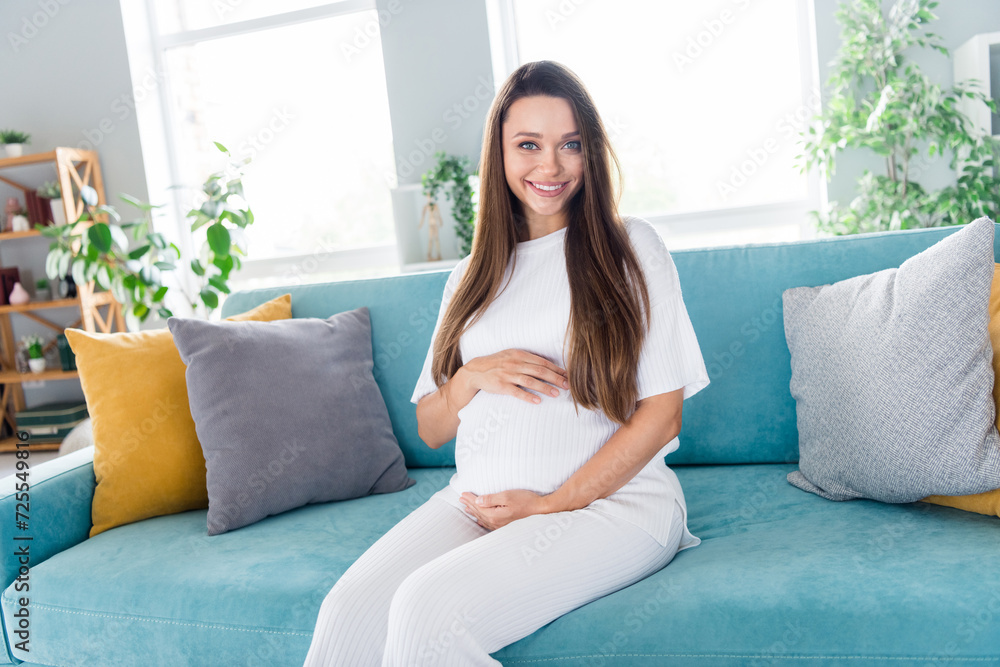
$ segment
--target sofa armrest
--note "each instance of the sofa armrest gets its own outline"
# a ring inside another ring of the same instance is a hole
[[[30,556],[30,566],[35,566],[54,555],[88,539],[91,524],[91,509],[96,481],[93,468],[94,447],[91,446],[33,466],[29,454],[27,512],[23,504],[18,508],[17,485],[24,482],[15,473],[0,480],[0,538],[2,542],[3,554],[0,560],[2,583],[0,590],[4,590],[17,578],[20,565],[16,552],[27,544]],[[25,530],[18,527],[18,511],[27,515]]]

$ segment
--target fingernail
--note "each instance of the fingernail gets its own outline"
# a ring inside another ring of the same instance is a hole
[[[483,498],[481,497],[477,497],[476,500],[476,504],[478,505],[482,505],[483,503]]]
[[[564,380],[563,382],[563,386],[566,388],[569,388],[569,385],[568,380]]]

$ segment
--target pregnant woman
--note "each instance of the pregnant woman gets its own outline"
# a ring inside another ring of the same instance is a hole
[[[574,73],[558,63],[542,61],[522,65],[505,81],[487,116],[480,167],[481,195],[472,253],[456,265],[447,281],[430,348],[413,394],[421,439],[435,449],[455,438],[457,470],[448,484],[379,539],[343,575],[322,602],[306,666],[499,665],[489,654],[526,636],[565,613],[644,578],[668,564],[677,552],[701,543],[688,529],[685,500],[676,475],[665,465],[664,456],[677,449],[683,401],[710,383],[683,300],[676,269],[659,235],[647,220],[619,216],[611,166],[618,164],[592,98]]]

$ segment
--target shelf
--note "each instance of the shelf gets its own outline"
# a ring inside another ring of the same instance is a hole
[[[60,332],[68,328],[64,322],[52,322],[37,311],[64,308],[76,308],[80,318],[68,327],[78,327],[86,331],[109,333],[116,327],[120,331],[126,331],[121,306],[114,299],[110,291],[95,292],[96,283],[77,284],[77,296],[73,298],[32,301],[25,304],[0,306],[0,417],[0,421],[17,430],[16,413],[26,408],[23,385],[53,380],[79,380],[78,370],[63,371],[57,363],[41,373],[20,373],[16,371],[14,356],[17,348],[11,320],[16,316],[29,319]],[[86,209],[81,193],[88,187],[95,191],[98,205],[106,204],[98,154],[92,150],[59,147],[49,151],[0,160],[0,183],[24,192],[25,203],[40,183],[42,170],[37,168],[19,169],[31,165],[54,165],[57,181],[60,187],[65,218],[69,223],[88,227],[92,222],[79,220]],[[47,238],[41,229],[33,228],[23,232],[0,232],[0,242],[36,237]],[[16,438],[0,439],[0,451],[13,451],[16,447]],[[59,443],[39,444],[30,445],[35,450],[58,449]],[[107,313],[103,315],[97,306],[107,306]],[[46,347],[57,344],[53,338]]]
[[[57,380],[74,379],[79,377],[77,370],[57,370],[53,369],[37,373],[30,372],[26,373],[19,373],[15,371],[0,371],[0,384],[18,384],[26,382],[31,382],[49,380]]]
[[[0,232],[0,241],[31,237],[36,236],[42,236],[41,231],[32,229],[28,231],[14,232]]]
[[[57,451],[60,447],[62,443],[33,443],[28,445],[28,450],[32,452],[49,451]],[[20,441],[15,437],[0,439],[0,453],[6,453],[18,451],[17,443]],[[23,447],[19,449],[25,449]]]
[[[51,162],[56,162],[59,156],[58,152],[54,150],[48,152],[29,154],[11,158],[4,158],[0,159],[0,169],[18,166],[21,166]],[[61,151],[72,150],[63,148]]]
[[[79,297],[42,301],[34,301],[24,304],[11,305],[9,304],[0,306],[0,314],[25,312],[34,310],[38,310],[67,307],[77,307],[80,303]]]

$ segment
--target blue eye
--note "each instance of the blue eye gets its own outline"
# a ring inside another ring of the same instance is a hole
[[[522,142],[517,146],[522,147],[526,145],[538,146],[533,142],[529,141],[524,141],[526,142]]]
[[[567,146],[571,146],[571,145],[575,144],[574,148],[578,150],[578,149],[582,148],[582,145],[580,141],[572,141],[567,143]]]

